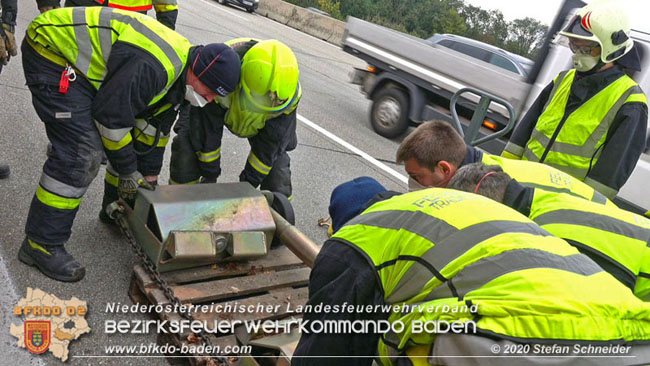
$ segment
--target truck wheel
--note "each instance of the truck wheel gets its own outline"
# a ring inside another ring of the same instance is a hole
[[[256,10],[255,9],[251,7],[252,8],[246,8],[246,10],[248,13],[252,13]]]
[[[379,135],[389,138],[394,138],[404,133],[407,129],[409,125],[408,114],[408,98],[406,94],[397,88],[387,88],[377,93],[373,99],[370,116],[372,127]]]

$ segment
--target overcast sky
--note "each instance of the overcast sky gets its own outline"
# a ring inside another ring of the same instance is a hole
[[[510,21],[518,18],[531,17],[539,20],[545,24],[550,25],[563,0],[465,0],[466,2],[487,10],[494,9],[499,9],[503,13],[505,18]],[[647,18],[650,13],[650,0],[621,0],[628,11],[628,14],[631,18],[632,28],[642,28],[647,29]]]

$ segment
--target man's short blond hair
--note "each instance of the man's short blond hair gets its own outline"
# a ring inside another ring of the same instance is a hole
[[[426,122],[419,126],[416,130],[406,137],[400,145],[397,151],[396,158],[397,163],[401,164],[410,159],[414,159],[421,166],[433,169],[439,162],[444,160],[457,167],[461,165],[467,153],[466,145],[463,139],[453,127],[449,123],[438,120]]]

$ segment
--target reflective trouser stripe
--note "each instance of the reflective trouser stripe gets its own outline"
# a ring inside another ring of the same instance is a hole
[[[199,161],[206,163],[216,161],[214,160],[220,159],[220,155],[221,147],[217,148],[219,149],[209,152],[205,152],[197,151],[196,154],[197,156]]]
[[[261,162],[261,160],[251,151],[248,158],[248,163],[256,170],[260,173],[264,175],[268,175],[270,173],[271,167],[268,166]]]
[[[89,187],[75,187],[61,182],[51,177],[43,172],[39,181],[39,185],[48,191],[64,197],[74,198],[78,198],[82,197],[85,193]]]
[[[117,173],[107,167],[105,177],[105,181],[110,185],[116,187],[118,187],[119,179],[119,177]]]
[[[596,213],[574,210],[565,210],[561,209],[543,214],[532,219],[539,225],[557,224],[578,225],[588,227],[613,233],[645,242],[650,241],[650,229],[631,224],[613,217],[602,215]]]
[[[178,5],[154,5],[154,8],[156,12],[161,13],[177,10],[179,9]]]
[[[169,184],[172,185],[192,184],[196,184],[200,183],[200,179],[199,179],[184,183],[179,183],[175,181],[170,178],[169,180]]]
[[[37,189],[36,194],[39,201],[48,206],[60,209],[67,210],[73,210],[77,208],[81,202],[82,198],[73,198],[63,197],[47,191],[39,185]]]
[[[64,183],[50,176],[43,172],[40,179],[36,194],[39,201],[48,206],[62,209],[71,210],[78,207],[84,194],[87,191],[88,187],[75,187]]]
[[[570,272],[584,276],[588,276],[605,271],[584,254],[578,254],[563,256],[535,249],[517,249],[503,252],[498,255],[483,258],[461,270],[453,279],[453,286],[458,294],[452,294],[449,287],[441,286],[432,291],[427,297],[425,301],[443,298],[454,297],[462,299],[469,293],[504,275],[514,272],[540,268]]]

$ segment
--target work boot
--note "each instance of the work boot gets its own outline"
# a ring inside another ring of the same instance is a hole
[[[6,164],[0,163],[0,179],[4,179],[9,177],[10,173],[10,169],[8,165]]]
[[[85,274],[85,268],[70,255],[65,249],[63,245],[40,245],[26,238],[20,248],[18,257],[20,261],[28,265],[36,267],[45,275],[56,280],[66,282],[75,282],[81,280]]]
[[[105,208],[102,208],[99,213],[99,218],[102,223],[113,226],[118,227],[116,220],[112,219],[106,212]]]

